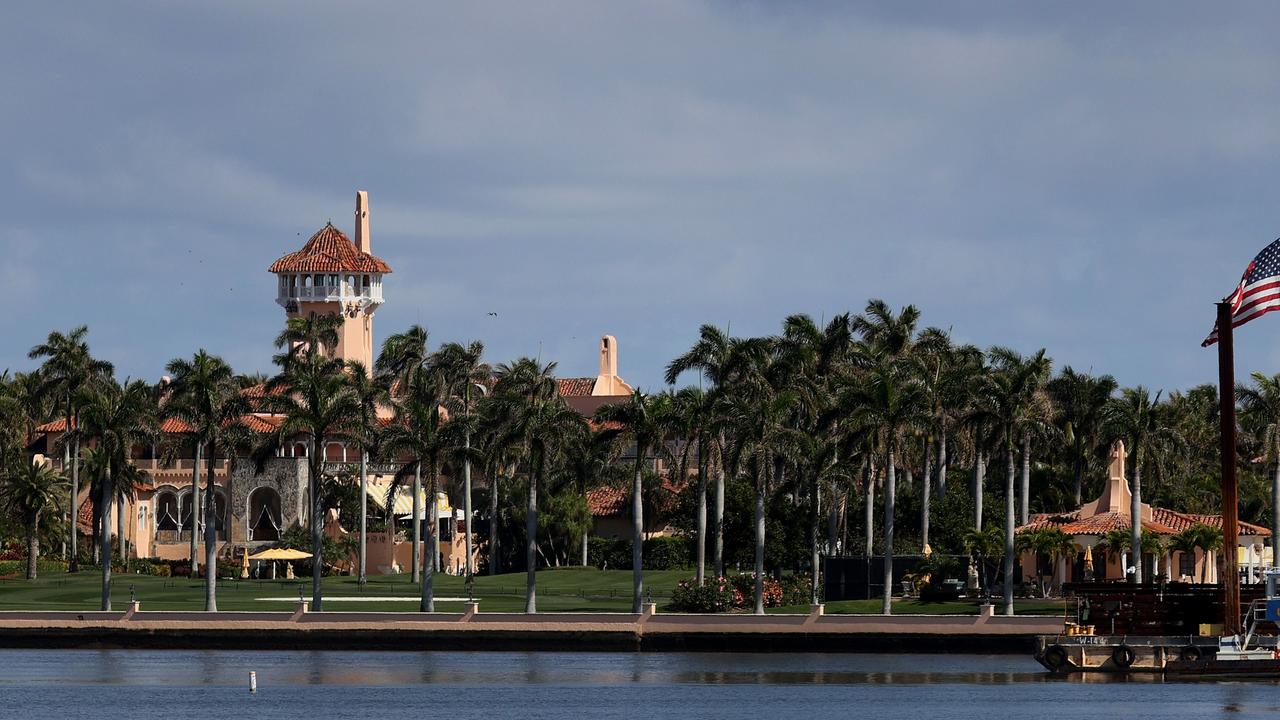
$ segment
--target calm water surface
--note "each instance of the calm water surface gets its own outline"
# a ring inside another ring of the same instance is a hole
[[[485,720],[556,718],[626,719],[777,718],[1045,719],[1050,718],[1280,718],[1280,683],[1187,683],[1068,681],[1048,678],[1032,660],[1018,656],[937,655],[653,654],[425,652],[421,653],[170,651],[95,651],[0,651],[0,717],[77,719],[312,718],[481,718]],[[257,672],[259,691],[251,695],[247,690],[249,670]]]

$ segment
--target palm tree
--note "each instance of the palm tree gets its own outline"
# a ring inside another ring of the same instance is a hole
[[[1049,594],[1049,588],[1044,581],[1038,560],[1039,556],[1049,556],[1051,566],[1056,568],[1059,557],[1075,557],[1076,548],[1070,535],[1056,527],[1046,527],[1027,531],[1018,534],[1016,543],[1019,550],[1032,553],[1034,559],[1037,585],[1041,588],[1042,595],[1047,598]]]
[[[383,378],[371,376],[369,368],[359,361],[348,360],[346,370],[347,380],[359,409],[350,430],[361,451],[359,467],[360,481],[360,505],[358,567],[358,584],[362,586],[367,582],[367,516],[368,494],[368,458],[379,446],[382,427],[377,412],[379,403],[389,399],[389,393]]]
[[[681,374],[690,370],[698,370],[703,378],[711,384],[709,401],[713,407],[719,407],[719,396],[765,352],[765,343],[758,340],[746,340],[729,336],[727,332],[708,324],[700,328],[698,341],[685,353],[670,362],[666,368],[665,381],[673,386]],[[715,444],[722,461],[717,463],[715,496],[711,523],[714,529],[713,563],[717,577],[724,577],[724,533],[725,465],[723,457],[727,447],[727,425],[714,417],[711,422],[716,425]]]
[[[166,370],[172,377],[169,400],[164,409],[168,416],[181,420],[190,428],[193,441],[204,448],[206,457],[205,520],[204,527],[205,611],[217,611],[216,585],[217,573],[217,525],[225,520],[217,513],[215,470],[219,456],[234,460],[240,449],[248,444],[251,435],[242,418],[251,410],[236,375],[224,360],[201,349],[189,360],[176,358],[167,363]]]
[[[643,593],[643,544],[644,540],[642,486],[646,457],[661,442],[667,428],[670,405],[668,396],[649,396],[636,389],[625,402],[599,407],[594,416],[596,421],[605,425],[604,436],[619,444],[630,443],[635,449],[634,473],[632,487],[632,512],[633,612],[638,614],[642,611]]]
[[[6,467],[4,481],[0,488],[0,498],[6,510],[21,520],[25,534],[27,549],[26,580],[36,580],[40,552],[39,535],[41,519],[47,511],[57,511],[65,489],[65,479],[52,468],[51,463],[32,462],[18,456],[11,455]]]
[[[68,569],[73,572],[77,567],[78,557],[77,524],[74,516],[78,511],[80,446],[81,438],[76,422],[76,398],[81,388],[93,381],[111,376],[113,368],[110,363],[94,359],[90,354],[86,339],[88,327],[81,325],[64,334],[56,331],[50,333],[44,343],[35,346],[27,353],[30,359],[45,358],[40,370],[42,395],[57,398],[64,406],[63,468],[71,467],[70,501],[64,511],[71,514],[73,520],[69,523],[70,541],[70,558]]]
[[[471,578],[474,573],[473,556],[472,467],[472,437],[474,421],[476,395],[484,396],[492,376],[492,368],[482,360],[484,347],[481,342],[475,341],[466,346],[456,343],[450,343],[441,347],[437,354],[444,374],[451,401],[460,411],[458,420],[463,424],[463,446],[462,451],[465,551],[466,555],[465,566],[466,577]]]
[[[536,584],[538,511],[537,494],[562,444],[580,430],[583,418],[567,406],[559,393],[554,375],[555,363],[543,365],[531,358],[522,358],[509,365],[498,365],[491,410],[501,423],[497,442],[499,446],[522,446],[528,458],[529,491],[526,512],[526,613],[536,613]]]
[[[698,586],[702,586],[705,580],[707,532],[707,480],[710,458],[708,438],[713,408],[710,395],[698,387],[684,387],[674,395],[668,417],[669,430],[677,438],[682,439],[678,476],[682,479],[686,476],[688,455],[694,442],[697,449],[697,475],[698,479],[695,511],[696,533],[695,562],[695,580]]]
[[[1170,538],[1166,546],[1166,550],[1170,552],[1178,552],[1191,555],[1193,559],[1196,550],[1199,546],[1200,537],[1197,531],[1197,527],[1193,525],[1187,528]]]
[[[1048,388],[1059,414],[1060,431],[1070,447],[1070,456],[1073,472],[1074,507],[1082,503],[1083,479],[1089,456],[1099,444],[1107,407],[1118,386],[1114,378],[1109,375],[1092,376],[1087,373],[1080,373],[1068,366],[1055,378],[1048,383]]]
[[[841,404],[848,409],[851,424],[871,432],[885,459],[886,481],[884,495],[884,568],[883,615],[892,614],[892,572],[894,548],[894,514],[896,475],[899,448],[905,434],[925,427],[929,419],[929,405],[915,365],[904,361],[885,358],[875,365],[861,382],[851,388]]]
[[[966,532],[963,539],[964,546],[971,555],[975,555],[982,570],[981,581],[985,596],[989,602],[991,580],[988,561],[1001,560],[1005,551],[1004,534],[999,526],[989,525],[981,530],[971,529]]]
[[[1194,526],[1196,541],[1196,545],[1204,551],[1204,558],[1201,569],[1201,583],[1206,583],[1207,571],[1210,563],[1215,562],[1217,552],[1224,550],[1223,532],[1218,528],[1199,523]]]
[[[1141,516],[1142,470],[1148,456],[1158,451],[1157,445],[1173,443],[1175,435],[1171,429],[1165,426],[1158,410],[1161,392],[1157,392],[1153,398],[1144,386],[1123,389],[1120,397],[1109,404],[1106,413],[1107,421],[1113,432],[1129,441],[1133,460],[1130,520],[1133,582],[1142,583]]]
[[[1254,433],[1261,445],[1264,460],[1271,463],[1271,522],[1273,554],[1276,548],[1280,548],[1280,374],[1269,376],[1255,371],[1251,376],[1253,386],[1238,385],[1236,392],[1243,411],[1241,420],[1256,429]]]
[[[282,371],[266,384],[266,405],[281,417],[281,422],[254,454],[260,464],[289,440],[301,435],[307,438],[309,516],[312,545],[312,607],[317,611],[322,610],[323,536],[324,510],[320,485],[325,439],[333,437],[350,436],[354,422],[361,414],[360,402],[352,390],[341,361],[330,359],[320,352],[310,352],[293,356],[286,355],[278,358],[282,363]],[[280,346],[289,341],[278,339]]]
[[[416,323],[405,332],[391,335],[384,342],[383,347],[375,363],[375,371],[384,381],[392,398],[404,392],[415,374],[419,372],[428,361],[429,354],[427,349],[428,331]],[[411,534],[411,582],[417,584],[422,581],[421,536],[421,516],[420,497],[421,469],[419,465],[415,470],[415,482],[413,488],[413,520]]]
[[[100,382],[91,387],[83,387],[76,404],[83,420],[85,436],[95,439],[99,451],[105,454],[107,461],[101,491],[101,506],[102,528],[100,535],[102,576],[101,609],[108,612],[111,608],[111,529],[107,519],[111,514],[113,497],[112,478],[127,462],[134,445],[149,443],[157,433],[157,410],[152,390],[144,381],[126,381],[122,386],[113,382]]]
[[[1116,557],[1120,560],[1122,573],[1126,571],[1124,564],[1125,555],[1132,547],[1132,534],[1128,529],[1116,528],[1106,532],[1099,540],[1096,546],[1102,553]]]
[[[391,455],[408,459],[397,473],[388,492],[388,505],[392,505],[402,483],[412,478],[414,499],[413,524],[421,526],[422,510],[417,499],[422,494],[421,477],[425,465],[429,487],[427,494],[430,519],[428,531],[432,550],[422,572],[420,608],[422,612],[434,612],[434,576],[438,559],[438,505],[437,498],[441,456],[446,451],[446,441],[441,430],[443,422],[442,404],[446,398],[446,389],[442,373],[429,359],[407,378],[396,406],[396,418],[386,431],[383,444]]]

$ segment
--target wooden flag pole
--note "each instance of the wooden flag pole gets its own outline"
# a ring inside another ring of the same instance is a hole
[[[1236,427],[1232,313],[1232,302],[1224,301],[1217,304],[1217,321],[1219,362],[1220,423],[1220,460],[1221,464],[1224,571],[1224,633],[1230,635],[1239,634],[1241,630],[1240,587],[1237,565],[1238,531],[1238,489],[1236,459]]]

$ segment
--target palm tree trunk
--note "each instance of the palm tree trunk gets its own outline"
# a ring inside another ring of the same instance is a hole
[[[926,437],[924,444],[924,466],[922,482],[921,537],[922,548],[929,546],[932,481],[932,459],[929,439]]]
[[[1135,451],[1133,486],[1131,494],[1131,554],[1133,571],[1132,582],[1140,584],[1143,580],[1143,565],[1141,535],[1141,455]]]
[[[587,567],[589,563],[589,531],[584,530],[581,537],[581,567]]]
[[[109,461],[103,472],[101,494],[101,513],[104,519],[100,534],[101,582],[101,599],[100,610],[105,611],[111,611],[111,555],[112,551],[110,523],[105,520],[111,511],[113,494],[112,472]]]
[[[759,616],[764,614],[763,590],[764,572],[765,522],[765,506],[766,462],[763,457],[758,457],[756,465],[755,527],[755,553],[754,572],[755,576],[754,597],[754,613]]]
[[[415,462],[414,477],[412,492],[412,537],[411,560],[412,569],[411,574],[411,582],[417,584],[422,581],[421,568],[422,563],[421,552],[421,519],[422,515],[421,496],[422,491],[421,478],[421,460]]]
[[[71,518],[70,529],[71,548],[70,553],[71,561],[70,566],[71,570],[78,570],[78,540],[77,536],[78,528],[79,501],[78,496],[80,487],[79,478],[80,439],[77,432],[74,440],[70,459],[71,475],[71,501],[69,508]],[[70,405],[68,405],[68,428],[71,428],[71,412]]]
[[[368,451],[362,448],[360,460],[360,510],[358,582],[362,587],[367,581],[367,521],[368,475],[367,469]]]
[[[203,448],[201,443],[195,443],[193,466],[193,471],[191,487],[191,530],[189,552],[191,567],[191,577],[195,578],[198,568],[198,552],[199,520],[201,512],[200,470]]]
[[[883,555],[883,578],[884,586],[882,602],[882,615],[892,615],[892,589],[894,525],[894,513],[896,486],[895,466],[896,461],[894,448],[891,444],[888,450],[886,470],[886,482],[884,496],[884,525],[883,529],[884,545],[882,549]]]
[[[819,600],[819,592],[820,544],[821,490],[816,472],[814,478],[810,484],[810,506],[811,576],[810,580],[811,588],[811,605],[817,605]]]
[[[474,574],[473,557],[472,497],[471,464],[470,454],[471,440],[469,429],[464,436],[464,446],[466,454],[463,465],[464,495],[463,501],[464,505],[465,563],[465,577],[469,579]]]
[[[633,533],[632,546],[633,582],[633,613],[639,614],[642,610],[643,594],[643,521],[642,484],[644,456],[646,448],[639,443],[636,450],[637,454],[633,480],[632,497],[632,517]]]
[[[1013,443],[1009,441],[1007,449],[1006,484],[1006,504],[1004,568],[1004,614],[1011,617],[1014,613],[1013,596],[1015,556],[1015,540],[1014,536],[1015,520],[1015,449]]]
[[[499,548],[498,525],[498,502],[500,469],[495,468],[490,478],[490,501],[489,524],[489,561],[488,574],[492,576],[498,574]]]
[[[535,450],[536,456],[529,477],[529,492],[526,516],[526,562],[527,566],[526,585],[526,613],[536,613],[536,578],[537,556],[537,491],[541,469],[542,460],[540,451]]]
[[[705,435],[699,435],[698,442],[698,475],[696,569],[696,583],[700,588],[705,582],[706,551],[707,533],[707,461]],[[1280,537],[1280,532],[1275,536]]]
[[[944,500],[946,493],[948,456],[947,455],[947,435],[945,421],[939,424],[939,438],[937,464],[938,468],[938,501]]]
[[[724,536],[723,520],[725,507],[725,480],[724,453],[726,446],[726,440],[724,431],[719,431],[717,444],[716,485],[713,521],[715,535],[713,553],[713,561],[717,577],[725,577],[725,572],[723,552]]]
[[[1082,504],[1082,489],[1085,461],[1083,449],[1081,448],[1074,453],[1074,501],[1076,508]]]
[[[1272,476],[1272,541],[1273,557],[1272,566],[1280,564],[1280,529],[1280,460],[1278,460]]]
[[[429,507],[428,514],[429,518],[428,541],[431,551],[429,560],[425,563],[421,588],[420,612],[434,612],[434,576],[439,556],[439,526],[437,492],[437,479],[438,471],[436,462],[432,460],[428,467],[429,473],[428,483],[429,489],[427,500]]]
[[[973,496],[975,519],[975,530],[981,530],[983,526],[983,507],[985,484],[985,457],[983,452],[979,450],[976,455],[972,492]]]
[[[864,467],[864,478],[865,498],[864,511],[865,545],[864,554],[869,563],[873,554],[874,536],[874,505],[876,476],[877,472],[873,461],[867,463]]]
[[[323,538],[324,512],[320,491],[322,460],[322,439],[314,435],[311,438],[309,485],[309,500],[311,507],[312,575],[312,610],[318,612],[322,610]]]
[[[116,522],[116,534],[118,549],[117,549],[122,565],[127,565],[128,553],[128,541],[126,534],[125,514],[126,510],[126,498],[124,493],[117,493],[117,499]]]
[[[38,527],[39,523],[39,512],[29,513],[27,524],[27,557],[26,580],[37,580],[39,549]]]
[[[1031,440],[1028,434],[1024,434],[1022,440],[1021,473],[1020,518],[1020,525],[1026,525],[1029,521],[1029,499]]]
[[[205,610],[209,612],[217,612],[216,586],[217,572],[217,527],[219,518],[216,506],[215,479],[214,473],[217,460],[217,450],[211,441],[209,448],[206,473],[207,477],[205,496],[206,508],[204,534],[205,558],[205,585],[206,595]]]
[[[830,487],[832,495],[828,510],[827,527],[828,534],[826,547],[828,555],[835,555],[838,549],[837,540],[839,529],[839,516],[846,497],[844,493],[840,493],[833,482]]]

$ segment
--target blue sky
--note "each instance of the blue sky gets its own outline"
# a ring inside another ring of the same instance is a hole
[[[349,233],[355,189],[370,191],[373,248],[394,267],[375,326],[377,337],[422,322],[434,341],[483,339],[493,363],[540,352],[566,375],[594,375],[599,335],[618,336],[623,377],[651,388],[704,321],[729,326],[735,334],[771,334],[789,312],[826,316],[862,307],[870,296],[921,307],[925,323],[950,329],[959,341],[1048,350],[1058,364],[1113,373],[1122,383],[1172,389],[1215,380],[1215,353],[1198,347],[1212,322],[1212,301],[1228,293],[1252,255],[1280,234],[1280,46],[1273,41],[1280,5],[1250,4],[991,3],[978,10],[950,2],[883,5],[656,2],[634,3],[343,3],[313,1],[270,3],[26,3],[8,9],[0,34],[3,151],[0,155],[0,275],[11,310],[0,316],[0,367],[30,368],[24,353],[50,330],[88,323],[92,348],[126,374],[155,380],[168,360],[206,346],[243,371],[270,371],[271,340],[284,320],[267,266],[331,219]],[[1239,371],[1280,372],[1280,320],[1269,316],[1238,331]]]

